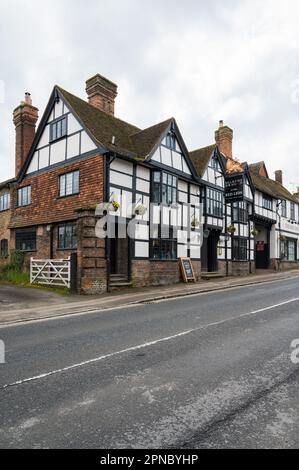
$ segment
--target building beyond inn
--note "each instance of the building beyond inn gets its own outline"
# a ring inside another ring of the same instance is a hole
[[[30,257],[41,259],[67,258],[72,253],[77,253],[77,287],[81,293],[101,293],[114,286],[128,285],[139,286],[176,283],[181,279],[179,257],[190,257],[197,277],[213,275],[245,275],[259,269],[276,269],[298,267],[299,195],[293,195],[283,185],[282,172],[277,170],[274,180],[270,179],[264,162],[250,164],[237,162],[232,149],[233,131],[221,121],[215,135],[215,144],[193,151],[188,150],[174,117],[145,129],[141,129],[115,117],[113,112],[118,86],[98,74],[86,82],[87,102],[55,85],[37,130],[38,109],[32,105],[30,94],[26,93],[25,99],[14,111],[13,116],[16,132],[16,177],[0,184],[0,256],[5,259],[13,249],[26,253],[26,267]],[[107,214],[95,211],[97,204],[110,202],[108,212],[113,220],[114,238],[97,238],[94,226]],[[122,229],[134,219],[134,234],[130,236]],[[203,230],[198,226],[199,219],[203,224]]]

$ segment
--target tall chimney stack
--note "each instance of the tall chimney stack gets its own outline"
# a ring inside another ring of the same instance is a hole
[[[108,114],[114,115],[114,111],[115,101],[117,94],[117,85],[112,82],[99,74],[97,74],[86,81],[86,90],[88,98],[89,103],[102,111],[106,112]]]
[[[215,131],[215,140],[220,152],[229,158],[232,158],[232,148],[233,134],[233,130],[229,127],[225,125],[224,126],[223,120],[219,121],[219,126],[218,130]]]
[[[282,186],[283,182],[283,174],[282,170],[279,170],[275,171],[275,181],[281,184]]]
[[[24,101],[14,110],[13,115],[13,120],[15,127],[16,134],[15,149],[15,175],[18,175],[22,167],[32,145],[35,136],[36,124],[38,117],[38,109],[32,105],[32,101],[30,93],[26,92]]]

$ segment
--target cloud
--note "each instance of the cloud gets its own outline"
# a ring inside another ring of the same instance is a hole
[[[279,0],[207,1],[186,0],[186,2],[125,0],[114,2],[106,0],[52,0],[24,2],[20,0],[12,0],[3,4],[0,19],[0,39],[2,46],[0,76],[5,85],[5,102],[0,104],[0,181],[14,174],[14,130],[12,122],[12,111],[27,90],[31,91],[34,102],[42,113],[55,82],[84,98],[84,80],[98,71],[119,84],[116,110],[118,116],[143,128],[171,116],[176,117],[189,150],[212,143],[218,120],[222,119],[234,129],[235,140],[234,147],[236,155],[243,161],[265,160],[271,174],[277,167],[284,170],[286,183],[292,181],[299,186],[299,167],[295,164],[298,145],[299,107],[298,98],[299,62],[299,30],[297,26],[299,7],[297,0],[285,0],[282,4]]]

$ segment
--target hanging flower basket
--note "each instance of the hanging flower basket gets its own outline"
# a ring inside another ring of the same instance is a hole
[[[287,238],[285,237],[287,236],[281,235],[279,237],[280,241],[286,241]]]
[[[110,202],[110,211],[113,212],[113,211],[116,212],[119,210],[120,206],[119,202],[115,200],[114,200]]]
[[[194,228],[198,228],[200,224],[199,225],[199,221],[195,216],[191,221],[191,227]]]
[[[236,227],[234,225],[230,225],[227,229],[228,233],[233,234],[236,232]]]
[[[137,206],[136,204],[135,211],[135,215],[139,215],[141,216],[145,215],[146,211],[147,213],[147,207],[142,204],[138,204]]]
[[[251,233],[252,237],[253,235],[254,237],[258,235],[259,231],[255,228],[253,229],[252,229],[250,233]]]
[[[111,201],[106,203],[105,203],[103,208],[106,213],[111,212],[117,212],[120,206],[120,204],[116,201]]]

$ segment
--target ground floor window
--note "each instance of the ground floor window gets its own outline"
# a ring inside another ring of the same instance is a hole
[[[161,238],[161,232],[159,238],[151,240],[151,258],[154,259],[166,260],[177,259],[177,240],[174,236],[174,232],[172,227],[167,227],[166,234],[167,232],[167,238]]]
[[[296,261],[297,255],[297,240],[293,240],[289,239],[291,240],[282,240],[281,243],[281,256],[282,260],[292,261]]]
[[[233,260],[238,261],[247,261],[247,238],[235,237],[232,241],[232,250]]]
[[[35,251],[36,249],[36,230],[17,230],[15,236],[15,240],[16,250],[25,251]]]
[[[6,239],[2,239],[0,243],[0,257],[2,258],[6,258],[8,255],[8,240]]]
[[[75,224],[68,224],[64,225],[60,225],[58,228],[58,249],[76,249],[77,247],[77,225]]]

